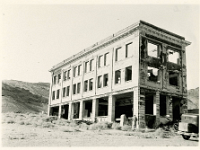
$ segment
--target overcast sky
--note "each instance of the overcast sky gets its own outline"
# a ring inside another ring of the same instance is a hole
[[[182,36],[192,43],[191,45],[186,48],[187,52],[187,69],[188,89],[199,87],[199,5],[137,5],[133,4],[123,5],[82,5],[84,4],[76,5],[64,4],[50,5],[46,4],[40,5],[33,4],[29,5],[14,4],[16,5],[3,5],[1,10],[2,30],[1,36],[2,40],[1,48],[0,65],[2,73],[2,79],[9,79],[33,82],[51,82],[51,76],[48,71],[52,66],[75,54],[114,33],[140,20],[143,20],[157,26],[173,32]]]

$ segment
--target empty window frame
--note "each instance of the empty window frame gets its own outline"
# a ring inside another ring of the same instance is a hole
[[[104,74],[103,81],[103,85],[104,87],[108,86],[108,74]]]
[[[125,56],[126,58],[132,56],[133,54],[133,46],[132,42],[127,44],[126,43],[126,47]]]
[[[128,66],[130,67],[126,67],[125,70],[125,81],[129,81],[132,80],[132,66]]]
[[[99,55],[98,62],[98,67],[102,67],[104,62],[103,61],[103,55],[101,55],[100,57]]]
[[[115,73],[115,84],[120,84],[121,82],[121,70],[116,70]]]
[[[90,71],[93,71],[94,69],[94,59],[91,59],[90,62]]]
[[[61,78],[61,74],[58,74],[58,83],[60,83]]]
[[[56,76],[55,75],[53,80],[55,85],[56,83]]]
[[[55,100],[55,91],[53,91],[52,98],[52,100]]]
[[[91,79],[89,79],[89,91],[92,91],[93,89],[93,78]]]
[[[84,92],[87,92],[88,90],[88,80],[85,80],[84,83]]]
[[[168,61],[176,64],[179,64],[180,58],[180,53],[170,49],[167,50],[168,56]]]
[[[76,77],[77,75],[77,66],[75,66],[73,70],[73,76]]]
[[[73,94],[76,94],[76,84],[73,84]]]
[[[89,70],[89,66],[88,68],[89,64],[89,61],[88,61],[86,62],[85,63],[85,72],[86,74]]]
[[[67,96],[69,96],[70,90],[70,86],[67,86],[66,95]]]
[[[169,84],[174,86],[178,86],[178,81],[179,73],[173,71],[169,71]]]
[[[155,57],[157,58],[158,56],[158,45],[148,42],[148,48],[147,46],[148,52],[148,56]]]
[[[122,57],[120,56],[121,54],[120,53],[121,47],[118,47],[115,51],[115,61],[117,61],[121,60]]]
[[[63,76],[63,81],[66,81],[67,77],[67,71],[64,71]]]
[[[81,84],[79,82],[77,85],[77,94],[80,93]]]
[[[56,99],[59,99],[60,90],[58,88],[57,93]]]
[[[78,65],[78,76],[82,75],[81,74],[82,69],[82,65]]]
[[[98,88],[101,88],[102,86],[102,75],[98,76]]]
[[[104,66],[107,66],[108,65],[108,61],[109,53],[105,53],[107,54],[104,54]]]
[[[63,97],[67,96],[66,95],[66,87],[64,87],[63,90]]]
[[[148,66],[148,80],[151,81],[157,82],[158,81],[158,77],[159,69],[152,67]]]
[[[68,70],[67,73],[67,79],[70,79],[71,77],[71,73],[70,75],[71,70]]]

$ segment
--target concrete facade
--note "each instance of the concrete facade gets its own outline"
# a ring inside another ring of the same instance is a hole
[[[95,44],[90,47],[52,67],[50,70],[52,78],[52,82],[50,86],[48,115],[58,115],[69,120],[76,119],[81,119],[93,121],[107,121],[111,122],[119,120],[121,114],[125,114],[130,120],[135,115],[137,119],[137,127],[143,127],[148,126],[147,121],[147,117],[155,118],[155,122],[159,122],[160,116],[170,115],[174,120],[179,119],[180,114],[185,110],[187,103],[186,58],[185,47],[191,44],[185,38],[165,30],[143,21],[139,22],[130,26]]]

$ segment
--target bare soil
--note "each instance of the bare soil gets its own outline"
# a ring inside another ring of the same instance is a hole
[[[144,134],[152,134],[150,133],[139,133],[131,131],[125,131],[109,129],[110,130],[80,130],[76,129],[68,130],[64,130],[57,128],[48,128],[36,127],[32,125],[21,125],[16,123],[12,124],[2,123],[2,146],[5,147],[60,147],[73,147],[96,146],[94,147],[101,146],[123,147],[128,146],[198,146],[198,139],[192,138],[189,140],[184,140],[180,135],[176,135],[171,137],[165,138],[158,137],[152,138],[151,136],[147,136]]]

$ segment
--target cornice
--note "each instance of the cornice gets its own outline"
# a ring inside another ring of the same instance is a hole
[[[183,46],[187,46],[191,44],[191,42],[186,41],[185,38],[170,32],[162,29],[162,30],[155,29],[151,27],[144,24],[141,24],[140,27],[140,34],[143,35],[150,35],[158,38],[164,40],[166,40],[172,43]]]

